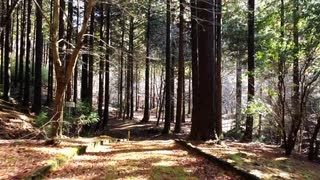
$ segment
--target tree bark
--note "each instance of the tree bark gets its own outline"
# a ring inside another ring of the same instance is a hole
[[[255,63],[254,56],[255,52],[254,37],[255,39],[254,32],[254,18],[255,0],[248,0],[248,6],[249,10],[248,15],[248,73],[248,97],[247,108],[250,109],[252,104],[254,100],[255,92]],[[247,110],[246,129],[244,135],[242,138],[243,143],[244,142],[250,142],[252,141],[253,127],[253,121],[254,119],[253,114],[248,111]]]
[[[293,75],[292,73],[293,79],[293,94],[291,98],[292,108],[292,121],[287,140],[285,150],[286,148],[286,155],[291,155],[292,152],[294,148],[297,138],[297,134],[301,124],[302,120],[302,114],[301,109],[300,107],[302,102],[300,100],[300,85],[299,64],[299,32],[298,28],[299,18],[298,12],[299,14],[299,2],[298,0],[294,0],[293,21],[293,32],[294,50],[293,71]]]
[[[130,75],[130,114],[129,119],[132,120],[134,116],[134,99],[133,95],[134,89],[134,75],[133,70],[134,62],[133,64],[134,47],[134,18],[132,15],[130,18],[129,43],[129,51]]]
[[[57,82],[57,86],[55,99],[55,103],[52,120],[52,138],[54,139],[62,135],[63,114],[63,110],[64,94],[67,87],[68,82],[71,80],[73,71],[75,67],[77,60],[78,55],[81,49],[83,42],[83,37],[86,30],[93,6],[95,5],[95,0],[89,0],[87,4],[82,26],[79,33],[78,32],[77,42],[75,47],[70,58],[68,67],[66,72],[64,74],[64,67],[60,59],[59,54],[58,36],[59,24],[60,4],[60,0],[54,0],[53,20],[51,33],[52,39],[52,51],[54,63]]]
[[[106,14],[107,12],[106,27],[106,44],[107,42],[106,54],[105,73],[105,88],[104,111],[104,115],[102,127],[105,129],[106,129],[108,124],[109,118],[109,95],[110,97],[109,91],[110,75],[109,71],[110,61],[110,52],[111,54],[110,47],[110,24],[111,18],[110,20],[111,12],[111,5],[107,5],[107,9]]]
[[[104,93],[104,59],[102,54],[101,53],[99,60],[99,84],[98,101],[98,113],[101,120],[103,119],[103,109],[102,111],[104,96],[103,97]],[[100,8],[100,39],[101,39],[99,44],[100,46],[100,51],[103,52],[103,44],[102,39],[104,39],[103,34],[104,21],[104,16],[103,11],[104,13],[103,5],[101,5]]]
[[[42,91],[42,61],[43,51],[43,47],[42,20],[42,0],[37,0],[38,5],[36,9],[36,46],[37,52],[36,50],[35,67],[35,72],[34,89],[33,104],[32,110],[38,115],[41,111]]]
[[[25,79],[24,84],[25,82],[24,90],[23,106],[27,106],[29,105],[30,95],[30,62],[31,52],[30,54],[31,48],[31,41],[30,37],[31,31],[31,16],[32,4],[32,0],[28,0],[27,13],[27,29],[26,33],[27,37],[26,56],[25,67]]]
[[[20,43],[20,55],[19,60],[20,58],[19,65],[19,73],[18,75],[20,80],[24,79],[23,78],[24,66],[23,61],[24,63],[25,49],[25,37],[26,19],[26,11],[27,1],[25,0],[23,2],[23,9],[21,13],[21,26]],[[23,91],[24,81],[20,81],[19,84],[19,101],[22,102],[23,96]]]
[[[16,13],[16,43],[15,41],[16,45],[15,50],[16,51],[15,62],[15,68],[14,83],[14,87],[17,87],[18,79],[18,74],[19,68],[18,70],[19,65],[18,67],[19,61],[19,33],[20,35],[19,28],[19,14],[20,6],[18,6]]]
[[[183,15],[184,17],[184,11],[185,7],[184,6],[185,2],[184,0],[180,0],[180,13],[179,17],[180,21],[179,26],[179,54],[178,73],[178,79],[177,98],[176,118],[175,130],[173,131],[176,133],[180,133],[181,131],[182,113],[183,99],[184,73],[184,20]]]
[[[122,117],[123,107],[123,70],[124,54],[124,43],[125,27],[125,22],[124,15],[122,15],[122,27],[121,41],[121,45],[120,62],[120,74],[119,91],[119,115],[120,119]]]
[[[94,28],[95,22],[94,24],[95,16],[95,9],[93,9],[93,11],[91,13],[90,28],[89,47],[90,54],[89,55],[89,69],[88,86],[88,102],[90,107],[92,108],[93,102],[93,82],[94,62],[94,58],[93,54],[94,50],[94,37],[93,39],[94,33]]]
[[[236,123],[235,121],[236,125],[235,126],[236,130],[240,130],[240,128],[242,117],[242,83],[242,79],[241,81],[242,75],[242,61],[241,57],[238,57],[236,63]]]
[[[166,57],[165,78],[165,122],[164,127],[162,132],[163,134],[167,134],[170,132],[171,114],[171,102],[172,98],[171,93],[171,61],[170,63],[171,59],[171,0],[167,0],[166,15]]]
[[[151,19],[151,6],[152,0],[149,0],[148,7],[147,16],[147,20],[146,39],[146,60],[145,79],[145,100],[144,115],[142,120],[140,121],[144,123],[145,123],[149,122],[150,118],[149,101],[150,100],[149,93],[149,86],[150,62],[150,37]]]
[[[215,96],[216,116],[216,132],[219,138],[222,134],[222,89],[221,74],[221,70],[222,50],[222,32],[221,28],[222,24],[222,4],[221,0],[217,0],[215,1],[216,15],[216,92]]]
[[[201,140],[216,139],[215,132],[215,123],[214,98],[215,72],[215,33],[214,28],[215,18],[214,5],[212,0],[198,1],[198,12],[197,19],[199,20],[198,41],[201,42],[198,47],[199,59],[199,103],[193,105],[198,107],[192,122],[192,130],[190,138],[194,140]]]

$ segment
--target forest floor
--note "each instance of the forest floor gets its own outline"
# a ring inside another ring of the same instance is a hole
[[[45,179],[241,179],[239,177],[214,165],[204,158],[196,156],[175,144],[173,140],[148,140],[144,141],[135,141],[112,143],[104,145],[93,151],[88,152],[84,155],[75,157],[74,159],[60,168],[56,171],[48,175]]]
[[[214,142],[191,142],[192,145],[206,153],[222,159],[243,170],[263,179],[319,179],[320,169],[320,164],[318,163],[308,161],[308,160],[304,154],[293,153],[291,157],[284,156],[284,150],[275,145],[267,145],[259,142],[247,143],[240,143],[236,141],[230,141],[226,140],[218,144]],[[182,133],[178,134],[172,134],[164,136],[161,135],[162,126],[161,122],[159,128],[156,124],[157,119],[152,115],[150,122],[146,124],[140,124],[138,120],[141,120],[143,115],[142,112],[138,112],[134,121],[128,121],[114,120],[110,121],[110,126],[112,130],[109,132],[111,136],[116,136],[120,138],[126,138],[129,130],[133,140],[155,140],[180,139],[186,139],[190,131],[189,130],[191,126],[190,118],[186,117],[186,123],[183,124]],[[174,123],[170,126],[174,128]]]
[[[163,122],[160,121],[160,126],[156,126],[156,119],[153,112],[150,122],[145,124],[138,123],[142,118],[142,112],[137,112],[134,120],[120,120],[113,118],[109,121],[110,129],[107,134],[113,137],[127,139],[130,130],[130,141],[109,143],[92,150],[81,156],[77,156],[72,160],[47,176],[46,179],[240,179],[240,177],[213,164],[204,158],[194,154],[193,152],[184,150],[181,146],[176,144],[172,139],[186,139],[191,125],[190,118],[186,118],[186,123],[184,123],[182,133],[163,136],[161,133]],[[205,152],[221,159],[223,159],[234,165],[263,179],[319,179],[320,169],[320,164],[309,162],[304,155],[298,154],[294,154],[290,157],[284,156],[283,150],[276,146],[267,145],[260,143],[252,143],[246,144],[233,141],[224,141],[220,144],[213,142],[190,142],[193,146],[200,149]],[[95,138],[82,138],[74,144],[61,144],[58,146],[49,146],[45,144],[43,140],[0,140],[0,179],[19,179],[27,176],[44,165],[53,157],[70,152],[72,147],[81,145],[81,142],[88,143]],[[23,125],[28,129],[27,133],[36,131],[30,126],[30,122],[33,117],[19,110],[19,108],[0,102],[0,121],[4,122],[10,120],[12,130],[8,132],[14,132]],[[13,125],[18,122],[20,125]],[[171,127],[175,127],[173,122]]]

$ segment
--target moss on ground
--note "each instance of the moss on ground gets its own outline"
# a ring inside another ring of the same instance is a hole
[[[186,172],[182,167],[175,167],[157,166],[153,168],[151,176],[151,179],[155,180],[170,179],[177,180],[194,179],[199,179],[195,177],[192,177],[190,173]]]

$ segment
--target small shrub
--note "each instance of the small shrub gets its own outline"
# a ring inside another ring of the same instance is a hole
[[[64,130],[70,135],[75,135],[79,136],[79,135],[82,130],[83,126],[89,126],[98,122],[99,120],[99,118],[98,113],[94,112],[88,103],[84,102],[79,102],[77,105],[77,106],[74,113],[70,113],[67,111],[65,111],[64,116]]]
[[[37,128],[41,127],[48,122],[48,113],[43,111],[38,114],[40,115],[37,115],[35,119],[35,123],[36,127],[39,127]]]

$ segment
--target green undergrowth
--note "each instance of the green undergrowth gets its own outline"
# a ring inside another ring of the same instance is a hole
[[[305,161],[299,161],[293,158],[281,157],[278,158],[274,157],[270,157],[270,159],[265,158],[247,154],[242,152],[237,153],[228,155],[226,158],[232,164],[263,179],[317,179],[319,176],[320,170],[318,165]]]
[[[194,180],[199,178],[193,177],[192,177],[190,173],[185,171],[183,168],[184,167],[177,167],[157,166],[153,168],[152,172],[151,179],[156,180],[168,179],[177,180],[194,179]]]

